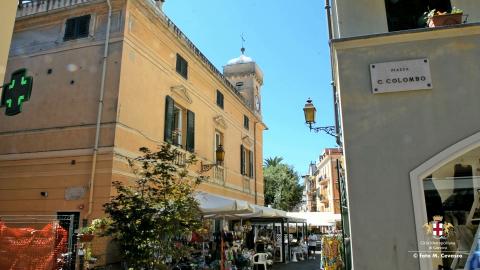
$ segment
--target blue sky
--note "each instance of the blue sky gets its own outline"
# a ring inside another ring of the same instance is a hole
[[[303,107],[307,98],[311,97],[317,109],[317,125],[333,125],[334,123],[327,30],[324,5],[323,1],[317,0],[288,1],[284,0],[206,0],[202,1],[182,0],[165,0],[164,11],[189,38],[219,70],[231,59],[240,56],[241,40],[240,35],[244,32],[246,50],[245,54],[253,58],[264,72],[264,84],[262,90],[262,109],[263,119],[269,128],[264,134],[264,158],[279,156],[284,157],[284,162],[293,166],[301,174],[306,174],[309,161],[315,161],[325,147],[332,147],[336,146],[334,138],[324,133],[311,133],[304,123]]]

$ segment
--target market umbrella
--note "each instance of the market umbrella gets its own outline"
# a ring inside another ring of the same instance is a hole
[[[235,199],[228,198],[203,192],[199,192],[195,197],[199,203],[200,210],[204,215],[206,217],[212,217],[217,218],[226,217],[230,215],[250,213],[256,212],[251,204],[246,201]]]

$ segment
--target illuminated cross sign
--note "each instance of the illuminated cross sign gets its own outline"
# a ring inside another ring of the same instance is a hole
[[[3,89],[0,102],[0,107],[6,107],[5,115],[12,116],[18,114],[22,111],[22,106],[24,102],[29,100],[31,93],[33,82],[33,77],[26,77],[26,69],[19,69],[12,74],[10,83],[3,85]]]

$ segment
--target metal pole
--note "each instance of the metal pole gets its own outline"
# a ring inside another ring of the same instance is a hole
[[[345,195],[342,188],[343,188],[343,177],[340,172],[340,162],[338,158],[336,161],[336,167],[340,197],[341,198],[340,203],[341,218],[342,228],[342,242],[343,248],[342,255],[344,262],[344,269],[348,270],[351,269],[349,264],[350,260],[346,257],[347,246],[345,240],[346,239],[345,234],[346,229],[345,226],[344,214],[343,199]]]

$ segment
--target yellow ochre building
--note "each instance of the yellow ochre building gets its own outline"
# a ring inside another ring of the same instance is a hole
[[[112,181],[134,178],[125,158],[139,156],[138,148],[144,146],[154,149],[166,140],[171,140],[185,154],[192,151],[203,164],[214,164],[216,145],[223,144],[225,152],[224,164],[205,172],[210,179],[199,187],[201,191],[263,205],[262,134],[266,127],[262,121],[260,92],[263,81],[262,71],[252,59],[243,54],[229,61],[220,73],[214,66],[161,10],[162,1],[138,0],[51,0],[47,1],[25,1],[18,7],[4,83],[9,83],[11,73],[24,68],[33,79],[33,89],[29,100],[23,103],[22,112],[13,116],[5,116],[5,106],[0,110],[0,215],[53,215],[74,213],[79,224],[81,219],[84,224],[104,214],[102,205],[112,196]],[[198,163],[191,173],[200,169]]]

